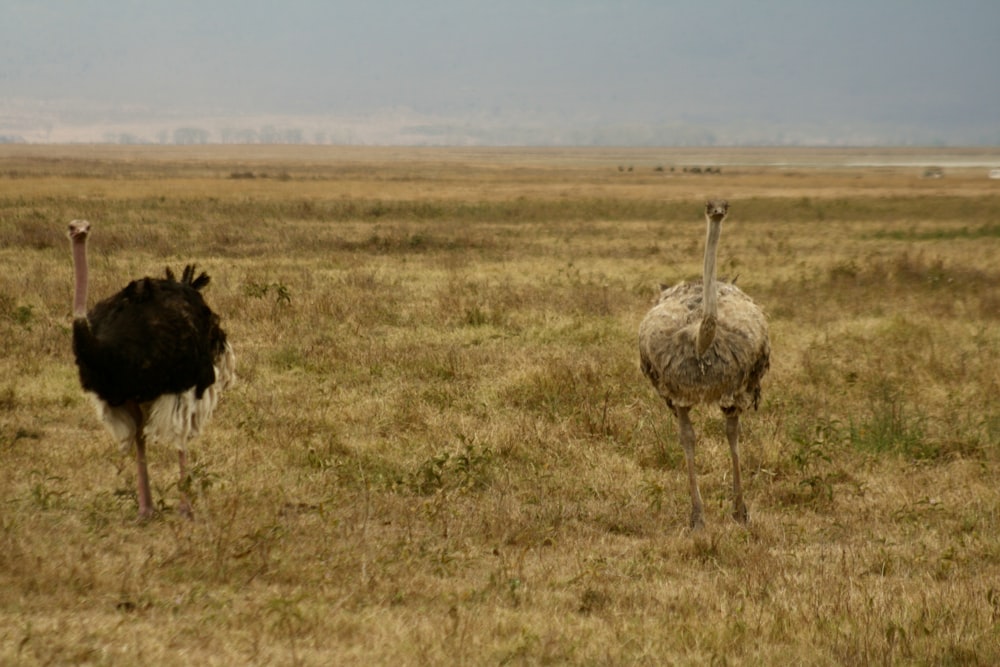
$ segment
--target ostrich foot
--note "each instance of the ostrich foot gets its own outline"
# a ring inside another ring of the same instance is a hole
[[[741,503],[735,507],[733,517],[737,522],[745,525],[748,524],[750,519],[748,510],[745,504]]]
[[[148,477],[144,467],[140,468],[137,497],[138,509],[137,523],[142,524],[146,523],[153,519],[157,513],[152,500],[149,488]]]
[[[705,526],[702,513],[699,509],[694,509],[691,514],[690,521],[690,527],[692,531],[697,532],[703,530]]]

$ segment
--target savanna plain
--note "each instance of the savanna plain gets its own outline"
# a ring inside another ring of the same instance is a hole
[[[994,665],[1000,663],[1000,188],[979,162],[1000,161],[999,151],[695,150],[390,149],[386,148],[3,146],[0,160],[0,663],[115,665],[453,665],[871,664]],[[153,442],[149,461],[157,518],[137,524],[134,456],[118,450],[80,389],[71,350],[72,265],[66,226],[75,217],[91,220],[91,304],[137,278],[195,262],[213,277],[205,292],[237,351],[239,382],[225,394],[207,431],[189,447],[194,519],[179,516],[176,453]],[[719,250],[719,269],[762,305],[770,321],[772,361],[759,410],[742,419],[743,486],[752,519],[746,527],[731,519],[731,472],[723,418],[716,407],[693,410],[706,529],[690,532],[687,481],[675,421],[638,368],[637,327],[662,284],[700,276],[704,240],[703,201],[713,195],[732,203]],[[922,165],[945,162],[944,178],[925,178]]]

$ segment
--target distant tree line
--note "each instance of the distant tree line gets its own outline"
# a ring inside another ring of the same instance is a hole
[[[313,143],[320,144],[327,143],[327,132],[316,132],[310,141],[303,130],[299,128],[278,128],[270,124],[259,129],[247,128],[225,128],[215,133],[205,129],[191,126],[159,131],[154,140],[131,133],[105,133],[101,139],[105,143],[128,145],[138,144],[187,145],[202,145],[212,143],[235,144],[298,144]],[[0,143],[25,143],[24,138],[0,135]]]

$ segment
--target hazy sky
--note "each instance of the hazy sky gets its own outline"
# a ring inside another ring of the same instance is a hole
[[[908,127],[950,141],[1000,141],[1000,0],[494,0],[284,0],[273,2],[244,0],[5,0],[0,3],[0,90],[7,101],[47,103],[94,110],[124,108],[197,115],[256,114],[365,114],[396,108],[457,119],[547,117],[574,122],[663,125],[685,123],[734,128],[814,126],[848,131],[853,127]]]

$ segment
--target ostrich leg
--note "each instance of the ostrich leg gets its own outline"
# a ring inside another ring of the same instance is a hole
[[[135,454],[136,476],[136,490],[139,502],[139,521],[144,521],[153,516],[153,495],[149,490],[149,471],[146,466],[146,421],[141,408],[135,401],[130,401],[124,405],[135,423]]]
[[[739,412],[726,416],[726,431],[731,453],[733,468],[734,518],[739,522],[745,524],[749,522],[749,514],[743,498],[741,482],[741,470],[739,454]]]
[[[139,511],[139,520],[144,521],[149,519],[153,516],[154,512],[151,496],[147,465],[145,446],[145,439],[141,430],[137,432],[136,439],[137,479],[137,488]]]
[[[141,407],[133,401],[129,401],[125,405],[135,424],[135,436],[137,471],[137,495],[139,510],[138,520],[142,522],[152,518],[154,511],[150,489],[145,447],[144,422],[144,415]]]
[[[678,407],[676,411],[679,424],[679,438],[685,454],[692,504],[690,524],[693,530],[699,530],[704,527],[703,516],[703,504],[697,481],[697,473],[695,463],[695,433],[689,417],[689,407]]]

